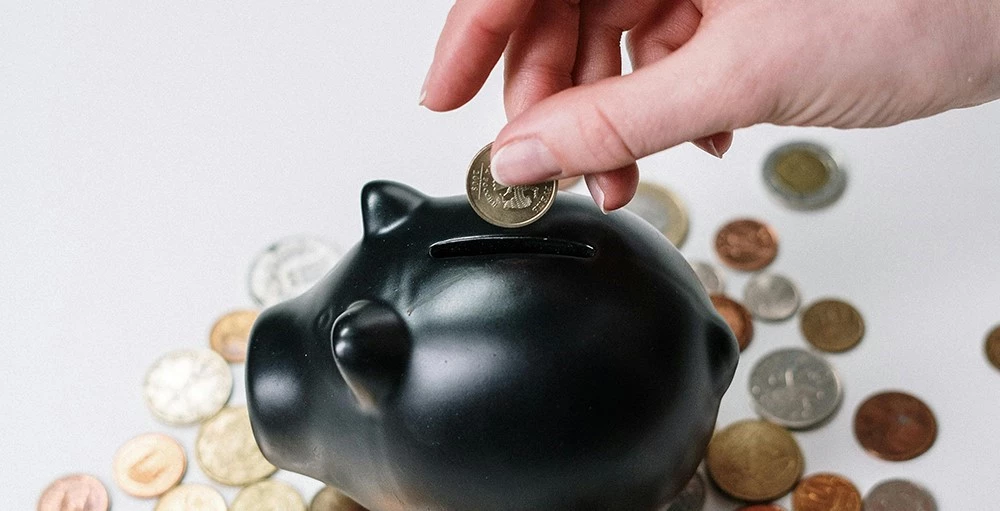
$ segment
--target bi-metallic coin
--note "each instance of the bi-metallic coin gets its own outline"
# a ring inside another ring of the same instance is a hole
[[[306,511],[305,504],[300,494],[288,484],[277,480],[267,480],[250,485],[239,492],[234,499],[229,511]]]
[[[93,476],[85,474],[74,474],[57,479],[44,490],[39,500],[37,507],[38,511],[108,511],[110,503],[108,493],[103,484]]]
[[[753,368],[749,380],[749,389],[757,413],[767,420],[792,429],[806,429],[816,426],[831,416],[837,409],[842,398],[842,387],[838,376],[831,365],[820,357],[802,349],[789,348],[775,351],[761,358]]]
[[[793,281],[782,275],[771,273],[760,273],[753,276],[747,283],[744,290],[744,303],[749,311],[757,318],[767,321],[781,321],[793,316],[798,309],[801,301],[799,290]]]
[[[865,331],[865,326],[862,316],[853,306],[843,301],[834,299],[825,299],[813,303],[802,313],[800,327],[802,333],[806,340],[818,349],[828,352],[841,352],[851,349],[861,341]]]
[[[157,503],[154,511],[227,511],[226,502],[220,493],[212,487],[201,484],[184,484],[174,488],[162,496]]]
[[[899,479],[891,479],[878,484],[869,491],[864,500],[864,511],[937,511],[938,507],[934,498],[926,489],[910,481]]]
[[[145,400],[150,410],[156,418],[168,424],[178,426],[194,424],[204,420],[218,412],[225,404],[231,395],[233,380],[230,367],[220,355],[209,349],[187,349],[170,352],[157,360],[147,373],[143,388]]]
[[[701,511],[705,505],[706,497],[705,481],[697,471],[682,491],[668,503],[657,510],[660,511]]]
[[[310,288],[331,270],[339,259],[341,254],[333,245],[322,239],[306,235],[299,235],[281,239],[267,247],[258,254],[251,266],[249,274],[249,288],[251,297],[259,306],[266,307],[298,296]]]
[[[887,461],[904,461],[912,459],[926,452],[934,444],[937,434],[937,421],[931,409],[917,397],[901,392],[884,392],[870,397],[859,406],[854,419],[854,430],[857,441],[871,454]]]
[[[743,420],[732,424],[717,432],[709,444],[705,461],[710,477],[723,492],[737,499],[752,502],[760,502],[778,499],[790,491],[802,475],[804,464],[802,453],[794,437],[785,429],[765,421]]]
[[[187,460],[183,447],[174,439],[166,435],[157,433],[147,433],[131,439],[119,448],[113,459],[113,472],[116,483],[127,494],[141,498],[149,498],[161,495],[177,485],[186,471]]]
[[[268,477],[277,469],[265,459],[254,439],[246,406],[225,408],[216,415],[201,425],[196,442],[196,452],[198,463],[207,476],[219,483],[232,486],[245,486]]]
[[[689,218],[686,208],[681,200],[670,190],[660,185],[643,181],[639,181],[634,197],[625,207],[625,209],[641,217],[659,231],[664,234],[671,243],[677,247],[681,246],[685,240],[689,229]]]
[[[800,481],[793,492],[792,501],[794,511],[862,511],[862,501],[861,494],[851,481],[840,475],[828,473],[821,473],[808,476]]]
[[[708,295],[721,295],[725,293],[725,278],[720,268],[706,261],[690,261],[691,266]]]
[[[758,271],[770,264],[776,257],[778,250],[778,238],[773,228],[759,221],[752,219],[737,219],[726,224],[718,231],[715,241],[715,249],[722,262],[733,269],[744,271]]]
[[[810,142],[796,142],[781,146],[771,152],[764,162],[763,171],[764,181],[774,197],[787,206],[793,209],[804,210],[818,209],[829,205],[841,196],[846,186],[847,177],[845,172],[825,147]]]
[[[467,197],[474,211],[484,220],[494,225],[507,228],[522,227],[540,219],[552,205],[558,190],[558,184],[556,180],[534,185],[505,186],[498,183],[493,179],[490,169],[491,143],[478,152],[471,164],[467,175],[466,188]]]

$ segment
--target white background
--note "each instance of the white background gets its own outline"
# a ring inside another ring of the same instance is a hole
[[[359,188],[376,177],[399,180],[435,196],[461,194],[468,161],[503,125],[499,75],[495,72],[481,95],[457,113],[435,114],[417,106],[418,92],[449,2],[243,2],[7,1],[0,11],[0,339],[1,504],[4,509],[32,509],[43,487],[66,472],[92,472],[109,486],[116,510],[152,510],[154,503],[128,498],[112,484],[111,456],[126,439],[149,430],[171,433],[187,447],[190,461],[186,482],[207,482],[192,456],[196,428],[170,428],[157,423],[143,405],[140,386],[145,372],[154,359],[171,349],[204,346],[214,319],[231,309],[250,305],[245,276],[253,256],[266,245],[287,234],[319,233],[346,249],[360,238]],[[760,127],[737,132],[733,148],[721,162],[686,145],[642,161],[643,178],[669,186],[687,201],[693,221],[684,254],[715,261],[710,242],[720,223],[744,214],[768,220],[781,235],[781,253],[771,269],[796,279],[807,302],[828,295],[856,303],[868,325],[862,345],[847,354],[829,356],[847,387],[844,404],[830,425],[798,435],[810,472],[835,471],[851,477],[863,492],[890,475],[912,478],[932,489],[943,510],[991,509],[1000,480],[1000,374],[983,359],[983,337],[1000,319],[1000,102],[887,129],[854,131]],[[776,144],[803,138],[825,143],[839,152],[851,176],[845,196],[832,207],[817,213],[791,212],[769,199],[760,181],[760,163]],[[854,411],[864,396],[887,388],[904,388],[927,401],[940,419],[940,435],[932,451],[914,461],[890,464],[867,455],[855,442],[850,425]],[[795,320],[776,325],[760,324],[721,409],[720,426],[753,415],[746,388],[749,369],[759,357],[777,347],[805,345]],[[319,484],[282,471],[309,499]],[[729,273],[729,291],[740,297],[746,276]],[[237,366],[233,403],[243,402],[242,366]],[[713,496],[707,509],[732,510],[736,505]]]

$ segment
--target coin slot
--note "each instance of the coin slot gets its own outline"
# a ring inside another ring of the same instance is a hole
[[[435,258],[470,257],[496,255],[544,255],[583,258],[592,258],[596,252],[595,248],[583,243],[560,239],[519,236],[475,236],[464,238],[457,238],[436,243],[430,246],[430,255]]]

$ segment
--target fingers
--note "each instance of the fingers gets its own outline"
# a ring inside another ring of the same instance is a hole
[[[563,1],[540,1],[535,3],[527,19],[511,36],[506,50],[504,99],[507,116],[510,120],[539,101],[573,85],[572,74],[577,47],[579,20],[579,8],[577,4]]]
[[[593,198],[602,211],[606,213],[620,208],[626,205],[634,195],[639,181],[638,167],[634,163],[615,170],[585,175],[585,181]]]

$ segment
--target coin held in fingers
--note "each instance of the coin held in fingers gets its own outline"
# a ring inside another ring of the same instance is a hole
[[[558,180],[532,185],[507,186],[496,182],[493,178],[490,170],[491,142],[476,155],[471,164],[467,175],[466,186],[467,197],[473,209],[481,218],[494,225],[509,228],[522,227],[538,220],[546,213],[551,206],[558,190]]]

